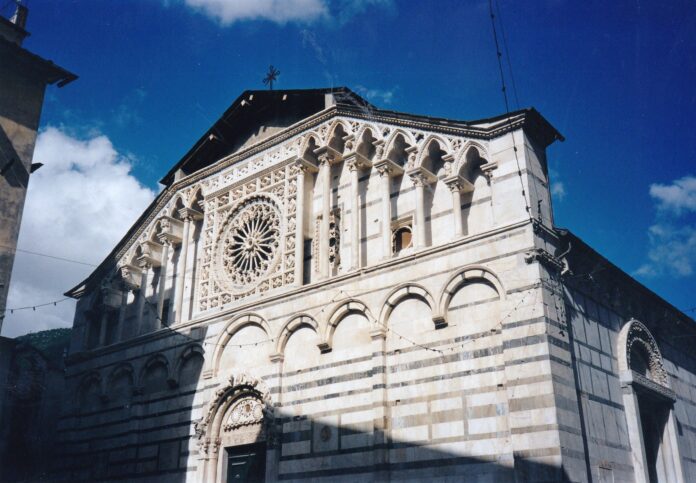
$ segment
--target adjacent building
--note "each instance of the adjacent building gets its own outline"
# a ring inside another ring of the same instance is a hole
[[[32,163],[33,154],[46,85],[56,84],[61,87],[76,79],[75,75],[49,61],[38,56],[22,47],[23,40],[30,34],[25,30],[28,12],[24,5],[17,3],[15,13],[10,20],[0,16],[0,331],[3,321],[12,269],[26,193],[31,173],[40,167],[40,163]]]
[[[688,481],[696,468],[696,357],[689,337],[696,336],[695,322],[631,278],[568,231],[554,226],[545,148],[563,137],[535,109],[528,109],[477,121],[458,121],[380,110],[346,88],[327,89],[244,92],[162,180],[163,190],[103,262],[87,279],[67,293],[78,300],[66,373],[67,392],[57,434],[61,441],[54,474],[68,481],[462,481]]]

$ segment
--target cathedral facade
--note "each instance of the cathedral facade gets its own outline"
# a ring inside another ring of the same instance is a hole
[[[696,334],[691,320],[626,275],[568,231],[554,227],[545,148],[563,137],[533,108],[479,121],[454,121],[380,110],[345,88],[308,90],[244,92],[163,179],[164,189],[91,277],[67,293],[78,300],[66,373],[68,391],[58,429],[61,453],[53,473],[71,481],[420,481],[686,481],[696,459],[696,360],[681,334]]]

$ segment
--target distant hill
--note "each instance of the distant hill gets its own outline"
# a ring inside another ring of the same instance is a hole
[[[71,329],[67,328],[53,329],[30,333],[16,338],[17,343],[24,343],[29,345],[40,351],[48,360],[57,362],[61,360],[65,349],[68,345],[70,340]]]

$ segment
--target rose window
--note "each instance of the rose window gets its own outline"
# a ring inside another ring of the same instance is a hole
[[[246,203],[233,214],[222,239],[222,266],[226,277],[236,289],[252,285],[259,281],[270,271],[276,261],[280,239],[281,224],[280,215],[275,205],[264,198],[252,200]]]

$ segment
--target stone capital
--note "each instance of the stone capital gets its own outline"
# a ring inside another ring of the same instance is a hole
[[[474,187],[467,179],[459,175],[454,175],[446,178],[444,180],[445,183],[452,192],[458,191],[461,192],[469,192],[473,191]]]
[[[432,173],[426,169],[421,167],[417,167],[408,171],[407,174],[411,179],[415,186],[426,186],[431,184],[437,181],[437,177]]]
[[[403,174],[403,169],[391,160],[387,159],[383,159],[373,164],[381,177],[388,176],[394,176],[398,175]]]
[[[315,149],[314,152],[316,155],[320,165],[328,164],[330,165],[339,162],[342,158],[341,154],[334,149],[329,146],[322,146],[322,147]]]
[[[203,219],[203,213],[200,211],[193,208],[186,207],[178,210],[179,216],[185,221],[197,221]]]

